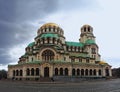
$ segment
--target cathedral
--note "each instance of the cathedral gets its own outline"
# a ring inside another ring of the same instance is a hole
[[[34,42],[31,42],[25,49],[25,54],[20,57],[17,65],[8,65],[8,78],[11,79],[13,78],[17,80],[39,80],[42,78],[52,78],[56,79],[63,78],[67,78],[71,77],[79,79],[84,78],[101,78],[110,77],[112,76],[111,71],[111,66],[107,63],[103,61],[101,61],[101,57],[99,53],[99,46],[96,44],[95,39],[96,38],[93,33],[93,28],[89,25],[83,25],[80,30],[81,31],[79,40],[78,42],[66,41],[63,29],[58,25],[54,23],[46,23],[39,28],[37,32],[37,36],[34,38]],[[71,34],[75,32],[70,33]]]

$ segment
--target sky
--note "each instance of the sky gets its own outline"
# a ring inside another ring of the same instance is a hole
[[[65,35],[67,41],[74,41],[78,42],[79,41],[80,33],[80,29],[84,24],[88,24],[92,26],[93,28],[94,34],[96,37],[96,43],[98,44],[99,48],[99,52],[101,56],[101,59],[105,61],[111,65],[113,69],[114,68],[120,67],[120,41],[119,43],[120,35],[119,37],[120,31],[120,5],[120,0],[0,0],[0,69],[7,69],[8,64],[17,64],[19,57],[25,53],[25,48],[29,43],[33,41],[37,34],[37,31],[43,24],[51,22],[58,24],[64,31],[64,37]]]

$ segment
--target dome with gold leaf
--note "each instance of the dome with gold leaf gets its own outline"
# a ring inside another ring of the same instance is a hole
[[[108,64],[104,61],[100,61],[99,64],[103,64],[101,65]]]

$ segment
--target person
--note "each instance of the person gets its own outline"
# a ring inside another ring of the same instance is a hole
[[[51,79],[52,82],[54,82],[53,76]]]

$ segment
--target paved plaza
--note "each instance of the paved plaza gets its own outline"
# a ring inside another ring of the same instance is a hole
[[[18,81],[0,81],[0,92],[120,92],[120,79],[112,79],[112,80],[92,81],[86,81],[78,83],[72,83],[56,82],[34,82]]]

